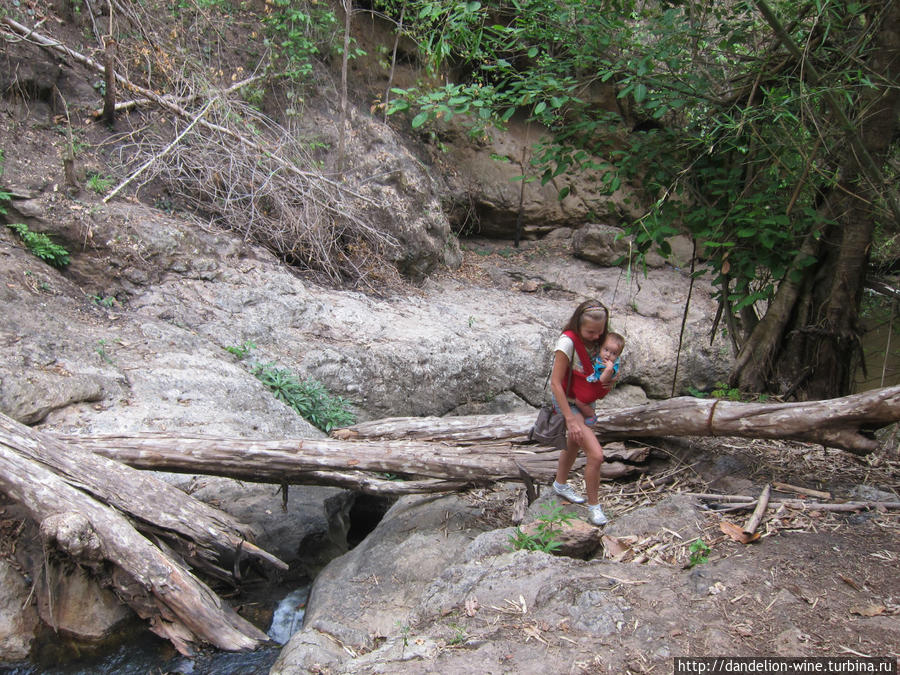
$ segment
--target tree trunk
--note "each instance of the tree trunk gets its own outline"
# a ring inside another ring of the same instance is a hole
[[[119,436],[65,437],[85,448],[141,469],[205,473],[273,483],[310,483],[312,471],[320,482],[326,480],[330,472],[379,472],[426,480],[422,485],[433,492],[435,479],[444,479],[448,489],[506,480],[518,480],[523,470],[534,480],[549,481],[555,473],[558,451],[549,447],[515,444],[524,441],[535,417],[532,413],[512,415],[490,415],[444,418],[397,418],[364,423],[336,433],[345,439],[290,439],[270,441],[205,437],[174,437],[162,434]],[[682,397],[625,409],[598,412],[595,430],[601,441],[667,436],[733,436],[797,440],[819,443],[861,454],[875,450],[880,444],[870,436],[872,430],[900,420],[900,386],[823,402],[764,404]],[[608,478],[621,476],[627,465],[606,461],[601,474]],[[400,437],[414,440],[383,440]]]
[[[623,409],[598,409],[595,431],[601,442],[663,436],[733,436],[749,438],[779,438],[818,443],[860,454],[872,452],[880,446],[871,434],[876,430],[900,420],[900,385],[831,400],[797,403],[745,403],[721,400],[681,397]],[[496,440],[523,441],[535,419],[535,413],[416,418],[392,418],[367,422],[333,432],[335,436],[360,440],[404,438],[438,442],[475,443]]]
[[[879,9],[884,11],[869,65],[875,81],[885,84],[858,105],[860,113],[853,129],[846,131],[852,151],[846,151],[839,184],[827,197],[822,214],[832,222],[818,242],[808,240],[803,247],[818,258],[817,264],[797,272],[798,281],[791,272],[785,276],[767,313],[742,349],[730,376],[731,384],[745,390],[756,391],[772,390],[801,399],[819,399],[844,395],[850,391],[852,358],[859,350],[859,311],[878,207],[886,203],[883,193],[888,192],[887,203],[892,208],[882,217],[889,218],[897,212],[892,186],[878,184],[878,167],[883,164],[896,130],[900,100],[900,90],[895,85],[900,75],[900,4],[885,0],[876,3],[871,18],[877,18]]]

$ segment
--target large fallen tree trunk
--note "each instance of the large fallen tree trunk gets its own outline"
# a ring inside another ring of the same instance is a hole
[[[622,409],[599,409],[594,429],[601,441],[619,440],[666,436],[729,436],[792,440],[817,443],[863,455],[873,451],[880,446],[872,435],[875,430],[900,420],[900,385],[835,399],[790,403],[748,403],[689,397],[680,397]],[[408,438],[435,441],[447,440],[457,443],[476,443],[488,440],[523,440],[536,417],[532,412],[519,414],[437,418],[392,418],[363,423],[335,432],[338,437],[358,440]]]
[[[209,474],[254,481],[290,484],[328,484],[354,488],[369,492],[401,494],[407,493],[449,491],[506,480],[518,480],[526,475],[531,479],[548,482],[556,472],[558,450],[540,446],[519,446],[508,443],[457,445],[416,441],[344,441],[333,439],[302,439],[268,440],[226,439],[207,436],[175,437],[167,434],[149,433],[133,435],[60,436],[60,440],[75,442],[83,448],[140,469]],[[622,476],[628,469],[619,462],[606,462],[601,470],[605,478]],[[367,475],[354,482],[347,472],[400,476],[414,480],[394,481]]]
[[[135,528],[144,528],[177,551],[200,549],[193,562],[236,550],[283,568],[287,565],[247,542],[241,527],[230,518],[154,477],[88,452],[71,443],[62,443],[0,414],[0,490],[27,508],[34,520],[40,524],[45,546],[53,546],[107,578],[121,599],[150,623],[151,629],[172,641],[179,650],[188,654],[191,642],[202,641],[228,651],[252,649],[269,640],[265,634],[238,615],[188,571],[176,555],[165,553]],[[208,560],[205,569],[215,565]]]

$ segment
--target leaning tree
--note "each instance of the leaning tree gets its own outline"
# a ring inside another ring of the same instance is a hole
[[[890,169],[898,113],[898,4],[890,0],[853,3],[831,0],[800,4],[779,0],[635,3],[631,0],[522,0],[494,3],[419,0],[404,4],[389,0],[375,4],[390,13],[403,5],[403,30],[427,52],[430,66],[447,65],[459,76],[441,86],[392,91],[389,112],[413,110],[413,127],[464,113],[477,131],[523,113],[548,128],[524,173],[560,181],[571,172],[592,171],[611,194],[626,183],[641,193],[649,205],[640,218],[623,222],[642,253],[655,247],[667,254],[669,237],[687,230],[697,243],[697,257],[712,269],[721,307],[712,331],[724,330],[733,341],[736,357],[731,384],[750,391],[768,390],[801,398],[824,398],[849,392],[853,357],[859,353],[859,315],[869,258],[875,241],[888,239],[900,226]],[[604,88],[615,92],[615,106],[596,92]]]

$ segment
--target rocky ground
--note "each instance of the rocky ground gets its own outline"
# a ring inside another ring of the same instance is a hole
[[[861,496],[896,499],[896,460],[861,461],[842,453],[798,444],[746,442],[733,439],[693,440],[670,445],[648,479],[604,484],[601,497],[613,519],[603,532],[603,548],[585,560],[510,549],[512,491],[476,492],[441,500],[405,499],[360,547],[329,566],[317,581],[304,630],[289,643],[272,673],[528,673],[671,672],[674,656],[898,656],[898,521],[896,512],[833,513],[820,508],[771,510],[760,527],[761,538],[749,544],[740,543],[723,531],[722,522],[743,525],[750,511],[716,512],[700,508],[701,501],[685,492],[758,493],[764,483],[785,482],[830,492],[829,504]],[[532,506],[526,521],[539,517],[558,502],[545,494]],[[703,557],[692,553],[691,545],[700,539],[710,548]],[[582,518],[582,507],[565,507]],[[353,607],[338,619],[338,607]],[[423,534],[411,522],[427,524]]]
[[[89,117],[96,98],[90,75],[74,69],[60,76],[80,143],[79,186],[65,186],[60,159],[67,143],[58,117],[46,102],[8,99],[0,110],[0,144],[5,156],[4,186],[15,194],[7,220],[52,233],[73,251],[72,264],[62,273],[32,257],[9,229],[0,227],[0,346],[0,411],[45,431],[92,433],[171,431],[263,438],[322,435],[270,394],[228,348],[253,343],[252,363],[275,363],[317,380],[352,401],[358,419],[530,409],[542,401],[551,341],[575,304],[585,297],[600,296],[613,310],[613,326],[628,337],[624,380],[604,404],[622,406],[713,387],[726,374],[731,355],[727,339],[708,336],[716,306],[707,279],[693,289],[683,340],[679,340],[689,284],[681,256],[646,271],[610,265],[617,251],[575,256],[574,223],[554,230],[540,225],[553,196],[531,193],[530,238],[517,248],[506,239],[456,239],[445,221],[439,236],[419,237],[424,250],[445,239],[455,242],[445,259],[461,258],[461,266],[436,267],[416,284],[394,280],[366,293],[322,286],[237,235],[202,226],[152,201],[123,196],[106,204],[85,185],[89,173],[109,173],[109,132]],[[822,505],[768,510],[753,544],[738,543],[722,527],[723,520],[743,525],[748,511],[715,512],[688,492],[758,495],[764,484],[777,482],[828,493],[820,502],[898,501],[900,469],[896,440],[887,436],[883,450],[865,459],[817,446],[720,438],[659,441],[644,477],[604,482],[602,497],[613,520],[589,552],[573,557],[510,550],[517,484],[437,498],[405,497],[361,544],[325,568],[312,595],[307,628],[286,647],[274,673],[522,673],[669,672],[675,655],[900,655],[900,524],[897,509],[843,513]],[[312,507],[326,512],[317,531],[305,531],[310,511],[282,512],[273,488],[184,478],[184,487],[252,521],[264,545],[286,559],[313,545],[336,556],[346,549],[352,498],[343,492],[316,496]],[[21,563],[34,523],[7,501],[0,505],[0,570],[3,574],[0,647],[21,659],[33,634],[15,623],[28,614],[34,571]],[[367,146],[390,146],[373,164],[402,157],[393,196],[434,207],[438,191],[393,138],[360,140],[349,154],[365,159]],[[518,188],[501,174],[493,188],[458,198],[517,206]],[[525,523],[554,506],[545,489]],[[419,258],[431,265],[441,252],[428,249]],[[484,148],[477,166],[487,166],[492,148]]]
[[[762,537],[749,545],[736,542],[721,529],[723,519],[741,526],[750,512],[715,513],[682,492],[757,495],[764,484],[778,482],[830,493],[828,504],[854,499],[896,501],[899,488],[896,443],[887,437],[884,451],[867,458],[805,444],[719,439],[660,442],[652,466],[644,479],[604,483],[602,497],[612,517],[602,544],[587,560],[508,550],[516,485],[444,498],[405,498],[414,526],[392,511],[377,530],[317,582],[319,598],[332,598],[331,603],[311,598],[309,627],[285,649],[273,673],[460,672],[510,673],[553,672],[667,672],[675,655],[896,655],[900,637],[900,524],[897,510],[841,513],[813,507],[770,510],[759,528]],[[530,297],[532,280],[544,284],[555,270],[581,264],[567,256],[565,242],[531,243],[518,251],[507,242],[466,241],[463,266],[409,292],[406,303],[441,304],[446,316],[463,317],[496,291],[510,298]],[[156,382],[147,365],[139,373],[128,370],[132,341],[108,343],[119,369],[129,374],[131,398],[125,407],[100,394],[97,401],[54,408],[50,426],[113,429],[117,418],[130,425],[147,418],[142,406],[158,405],[135,394],[135,382]],[[204,411],[218,404],[194,384],[196,393],[172,400],[183,422],[207,432],[215,428],[237,429],[253,416],[256,426],[246,434],[279,433],[265,424],[283,424],[280,409],[211,422]],[[171,322],[145,320],[143,331],[169,326],[169,347],[217,363]],[[674,269],[639,279],[641,298],[672,293]],[[11,560],[22,520],[5,517],[3,555]],[[563,315],[575,294],[563,285],[544,291]],[[83,333],[87,353],[112,324],[101,314],[99,334]],[[706,559],[692,566],[690,546],[700,538],[709,548]],[[140,360],[171,359],[143,344]],[[539,517],[548,501],[546,494],[531,508],[530,519]],[[470,298],[449,312],[448,298]],[[501,400],[475,407],[510,406]],[[645,319],[630,314],[630,328]],[[323,289],[323,298],[341,296]],[[567,507],[581,517],[582,507]],[[412,559],[397,567],[409,552]]]

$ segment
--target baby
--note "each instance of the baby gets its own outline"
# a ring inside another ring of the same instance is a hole
[[[600,382],[608,384],[610,388],[619,375],[619,358],[624,348],[625,339],[620,333],[609,332],[598,354],[592,358],[594,372],[585,379],[590,382]],[[595,411],[592,405],[576,399],[575,405],[584,417],[586,425],[593,425],[596,421]]]

